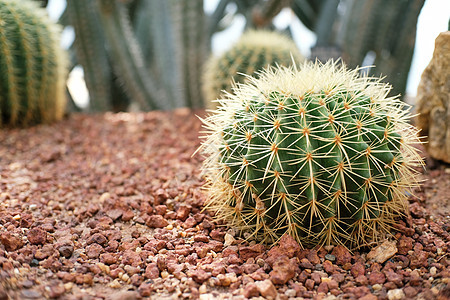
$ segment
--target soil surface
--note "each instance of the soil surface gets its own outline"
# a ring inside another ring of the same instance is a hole
[[[0,299],[139,299],[149,297],[155,299],[242,299],[255,297],[278,299],[308,298],[323,299],[450,299],[450,263],[450,167],[434,163],[433,168],[423,172],[424,184],[410,200],[410,217],[399,221],[395,240],[387,241],[377,248],[350,252],[341,246],[312,249],[303,249],[287,235],[274,247],[243,240],[234,229],[213,222],[212,213],[202,211],[204,200],[200,170],[202,157],[193,154],[199,145],[200,122],[194,114],[204,114],[182,109],[171,112],[129,113],[96,115],[75,115],[59,123],[23,129],[4,129],[0,131]]]

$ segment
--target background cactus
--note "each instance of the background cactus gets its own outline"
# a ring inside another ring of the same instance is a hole
[[[250,30],[242,35],[239,41],[229,50],[220,56],[210,58],[206,66],[203,78],[203,82],[204,98],[209,101],[210,107],[212,107],[211,100],[217,99],[220,95],[221,91],[231,92],[232,82],[238,82],[243,83],[246,77],[245,74],[257,76],[257,72],[270,65],[274,66],[276,64],[288,66],[295,62],[302,62],[303,58],[293,41],[288,37],[276,32],[260,30]]]
[[[66,102],[65,88],[66,72],[66,54],[59,46],[59,26],[49,20],[44,9],[40,8],[36,3],[28,0],[0,0],[0,125],[27,125],[42,122],[49,122],[60,119],[64,114]]]
[[[389,232],[395,216],[404,214],[406,206],[406,192],[416,185],[416,172],[412,167],[422,162],[412,143],[417,142],[417,130],[407,123],[409,116],[404,104],[396,98],[386,97],[391,87],[377,78],[359,77],[358,70],[347,70],[345,66],[337,67],[336,63],[329,62],[324,65],[307,63],[300,67],[267,69],[259,79],[252,78],[247,84],[237,85],[233,94],[227,95],[216,112],[204,120],[208,133],[202,147],[205,156],[204,171],[208,184],[209,206],[217,211],[217,217],[226,219],[234,226],[251,232],[266,241],[275,241],[286,232],[296,238],[302,245],[333,244],[342,244],[355,247],[373,242]]]

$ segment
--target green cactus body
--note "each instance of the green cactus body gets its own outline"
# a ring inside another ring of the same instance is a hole
[[[59,26],[51,22],[47,16],[45,11],[32,1],[18,0],[0,0],[0,125],[27,125],[42,122],[49,122],[60,119],[64,114],[66,102],[65,91],[65,85],[67,60],[66,53],[59,47]]]
[[[377,78],[359,78],[357,70],[352,71],[328,61],[325,65],[306,63],[300,67],[266,69],[258,79],[250,78],[247,84],[236,85],[234,93],[227,95],[216,112],[204,120],[209,133],[202,147],[205,154],[204,171],[208,184],[209,206],[217,211],[217,217],[229,220],[237,227],[251,232],[266,241],[275,241],[286,232],[294,237],[303,245],[312,246],[316,245],[343,244],[352,247],[369,244],[389,233],[395,218],[406,211],[405,192],[417,184],[415,171],[411,168],[422,161],[411,144],[417,141],[416,129],[407,123],[408,115],[404,108],[405,104],[394,98],[385,98],[391,86],[384,84]]]
[[[214,107],[210,101],[218,98],[221,91],[232,92],[232,81],[241,83],[245,81],[245,74],[257,76],[257,72],[268,66],[280,65],[289,66],[294,62],[298,63],[304,60],[294,42],[287,37],[278,33],[262,30],[250,30],[242,35],[239,41],[229,50],[219,57],[212,57],[206,64],[203,80],[204,84],[203,87],[204,97],[208,102],[209,107]]]

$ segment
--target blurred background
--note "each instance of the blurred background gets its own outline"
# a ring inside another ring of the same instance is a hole
[[[71,71],[68,84],[73,110],[94,111],[123,111],[135,108],[144,110],[183,107],[203,107],[206,101],[201,94],[202,66],[210,55],[219,55],[230,48],[247,28],[261,28],[279,31],[291,37],[306,58],[324,60],[341,57],[349,67],[377,65],[377,68],[367,68],[367,74],[382,75],[394,86],[393,94],[401,94],[404,101],[413,104],[421,74],[431,59],[434,47],[434,41],[440,32],[449,30],[450,1],[446,0],[214,0],[68,0],[50,0],[41,2],[47,9],[51,18],[64,26],[62,45],[71,52]]]

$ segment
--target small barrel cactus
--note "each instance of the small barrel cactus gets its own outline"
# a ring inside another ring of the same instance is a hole
[[[0,125],[29,125],[35,123],[54,121],[61,118],[64,113],[66,101],[65,86],[67,59],[66,53],[59,46],[59,26],[51,22],[46,13],[45,9],[39,7],[35,2],[28,0],[0,0]]]
[[[265,30],[251,30],[244,33],[237,43],[234,46],[219,57],[212,57],[206,64],[205,71],[203,77],[203,93],[209,107],[214,108],[212,100],[216,100],[220,95],[221,91],[231,92],[232,81],[242,83],[245,79],[245,74],[256,76],[258,71],[269,66],[281,65],[288,66],[293,64],[293,62],[298,63],[304,60],[294,42],[286,36],[279,33]]]
[[[206,190],[209,195],[209,207],[217,211],[217,217],[228,221],[237,228],[246,230],[264,241],[273,242],[287,232],[305,246],[340,244],[353,248],[374,243],[391,231],[395,217],[406,213],[406,195],[417,183],[417,172],[413,167],[423,162],[412,144],[418,141],[416,128],[407,123],[409,116],[404,103],[394,97],[386,98],[391,87],[377,78],[360,77],[357,70],[349,70],[344,66],[331,61],[323,65],[319,63],[305,63],[301,66],[269,68],[260,73],[260,78],[250,78],[246,84],[239,84],[234,87],[234,93],[221,100],[221,106],[211,115],[203,120],[207,129],[207,134],[201,148],[206,158],[203,167],[207,182]]]

